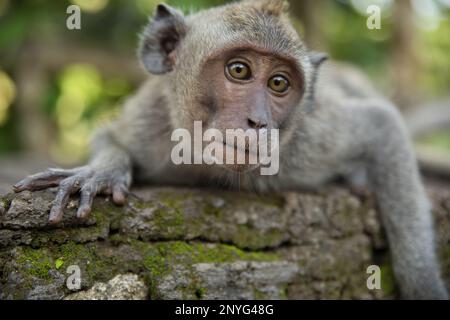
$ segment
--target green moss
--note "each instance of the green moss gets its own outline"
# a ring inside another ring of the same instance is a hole
[[[272,229],[265,232],[256,231],[255,228],[247,224],[236,225],[237,230],[232,232],[227,239],[222,239],[225,241],[229,241],[236,245],[237,247],[245,249],[257,250],[263,248],[274,247],[278,245],[284,240],[285,234],[280,230],[276,229]],[[264,203],[265,206],[273,206],[278,207],[282,206],[282,199],[275,197],[271,197],[261,198],[256,195],[249,195],[245,197],[241,197],[233,194],[233,198],[227,198],[225,202],[231,211],[236,211],[230,208],[239,208],[248,202],[251,203],[257,202]],[[225,220],[222,206],[218,207],[213,204],[214,199],[212,198],[206,200],[203,206],[203,214],[205,217],[210,216],[214,216],[216,220]],[[190,225],[195,227],[195,221]],[[209,232],[206,230],[202,230],[202,232]],[[225,196],[230,196],[226,194]]]
[[[274,247],[278,245],[282,242],[284,238],[284,234],[281,230],[277,229],[272,229],[268,231],[263,233],[257,232],[253,229],[247,225],[238,225],[237,227],[238,229],[233,238],[233,242],[240,248],[254,249],[258,249],[270,247]]]
[[[181,192],[165,191],[159,191],[158,194],[157,198],[160,203],[164,205],[167,209],[172,209],[180,212],[183,207],[183,203],[188,200],[194,196],[194,194],[190,192],[184,192],[186,191]]]
[[[145,259],[144,263],[146,267],[150,272],[152,278],[158,278],[163,276],[168,270],[167,262],[165,258],[157,253],[156,251],[155,254],[151,254]]]
[[[51,278],[49,271],[54,267],[54,262],[51,256],[47,250],[43,249],[34,249],[27,247],[22,248],[18,258],[17,259],[18,264],[23,268],[22,271],[27,275],[37,277],[41,279],[48,280]]]
[[[3,209],[7,210],[8,206],[8,201],[7,203],[6,199],[0,198],[0,207],[4,208]]]
[[[191,283],[184,288],[180,288],[186,298],[193,298],[204,295],[204,290],[198,290],[202,288],[198,283],[192,269],[192,264],[203,263],[216,263],[231,262],[239,260],[256,261],[272,261],[278,258],[276,254],[249,252],[245,252],[231,245],[195,243],[189,243],[177,241],[164,242],[153,244],[146,248],[139,244],[140,250],[146,251],[146,257],[143,264],[150,273],[150,290],[152,298],[158,298],[157,284],[167,275],[171,273],[175,265],[180,265],[186,268],[191,274]]]
[[[95,217],[96,225],[95,223],[95,228],[100,229],[98,228],[102,228],[106,225],[110,226],[109,225],[110,223],[110,219],[106,217],[106,215],[100,210],[94,208],[94,210],[91,214]],[[113,215],[115,211],[110,208],[108,208],[108,214],[109,216]]]
[[[395,279],[392,267],[390,263],[385,263],[380,267],[381,273],[381,288],[385,296],[391,296],[396,294],[396,290]]]
[[[180,195],[169,192],[160,192],[158,195],[158,203],[134,203],[135,206],[140,209],[154,209],[152,220],[155,225],[160,231],[161,234],[164,234],[164,238],[168,238],[172,239],[176,238],[180,238],[184,235],[186,222],[184,218],[182,200],[185,198]]]
[[[272,207],[281,208],[284,206],[284,197],[277,195],[260,195],[256,193],[236,193],[232,192],[226,195],[227,200],[233,207],[238,206],[250,204],[254,205],[255,204],[259,204]]]
[[[153,244],[146,259],[145,266],[151,271],[153,276],[160,276],[165,273],[170,272],[171,268],[174,264],[180,264],[188,266],[198,263],[212,263],[229,262],[239,260],[272,260],[276,257],[270,254],[262,253],[248,253],[238,249],[234,246],[219,244],[214,245],[198,243],[190,243],[178,241],[164,242]]]
[[[155,225],[159,227],[163,232],[167,232],[172,237],[181,237],[184,233],[184,229],[185,223],[183,214],[179,208],[169,207],[164,208],[160,208],[156,209],[153,219]],[[166,211],[171,210],[171,213]]]
[[[57,251],[60,253],[62,259],[67,262],[72,263],[84,258],[89,255],[88,252],[88,247],[81,244],[78,244],[74,242],[70,241],[58,247]]]
[[[6,211],[11,205],[12,199],[12,195],[9,194],[5,196],[0,198],[0,206],[4,206],[3,207]]]
[[[188,233],[191,238],[202,237],[215,241],[230,242],[241,248],[255,250],[279,245],[284,239],[285,235],[279,230],[273,229],[263,233],[254,229],[251,225],[237,225],[238,230],[233,229],[233,231],[209,229],[205,228],[205,224],[208,225],[208,220],[213,219],[218,222],[222,221],[226,224],[227,218],[225,214],[247,207],[250,203],[254,206],[255,202],[265,207],[273,207],[280,208],[283,204],[283,199],[280,197],[262,197],[252,194],[241,195],[233,192],[223,194],[219,197],[212,193],[202,195],[201,199],[196,198],[196,193],[185,192],[175,193],[172,191],[161,191],[157,193],[155,202],[148,203],[140,202],[133,205],[140,209],[148,209],[152,210],[152,224],[156,227],[151,239],[166,240],[176,240],[183,239]],[[192,206],[193,202],[195,208],[201,207],[201,212],[197,215],[189,214],[186,210]],[[214,203],[219,199],[223,200],[223,204],[219,205]]]
[[[64,260],[62,258],[58,258],[55,262],[55,268],[57,269],[61,268],[64,263]]]
[[[203,207],[203,213],[206,215],[210,216],[221,217],[222,213],[221,208],[218,207],[213,205],[210,201],[206,201]]]
[[[439,253],[440,259],[442,265],[441,270],[443,270],[443,275],[446,277],[450,276],[450,245],[441,245],[439,249]]]
[[[55,256],[62,260],[67,265],[78,265],[85,273],[85,280],[88,284],[94,281],[100,281],[109,280],[114,275],[115,271],[123,267],[123,261],[114,261],[114,257],[110,257],[99,254],[99,247],[91,244],[80,244],[73,242],[68,242],[55,248]]]
[[[64,266],[74,264],[78,265],[83,269],[87,257],[91,258],[93,256],[86,245],[80,245],[70,242],[60,246],[50,244],[44,248],[36,248],[25,246],[17,247],[13,259],[4,265],[2,270],[4,275],[10,274],[12,271],[16,272],[21,280],[14,288],[10,288],[6,294],[19,299],[26,298],[28,292],[37,284],[42,284],[42,282],[49,284],[54,281],[55,274],[60,273],[64,274],[65,270]],[[83,277],[83,281],[88,285],[92,283],[88,277]],[[65,286],[60,289],[66,290]],[[37,278],[43,281],[37,281],[36,278]]]
[[[204,297],[206,293],[206,289],[202,287],[199,287],[195,289],[195,294],[196,298],[200,299],[204,298]]]
[[[115,233],[117,234],[110,235],[108,239],[113,246],[117,246],[123,244],[130,244],[135,240],[125,235],[120,233]]]
[[[279,298],[282,299],[287,299],[287,293],[288,285],[286,284],[281,286],[280,285],[279,292]]]
[[[273,261],[279,258],[276,254],[261,252],[246,252],[231,245],[219,244],[207,244],[199,242],[192,242],[172,241],[152,243],[118,237],[116,245],[125,247],[117,251],[107,243],[98,242],[85,244],[81,244],[71,241],[60,245],[50,244],[45,248],[34,249],[30,247],[18,247],[16,261],[9,266],[24,276],[24,282],[14,289],[14,296],[25,297],[30,288],[37,282],[30,277],[37,277],[48,282],[53,280],[53,272],[65,274],[65,268],[70,265],[78,265],[81,269],[83,287],[90,287],[94,282],[111,280],[117,273],[131,272],[139,274],[150,287],[150,294],[152,298],[160,297],[157,287],[166,276],[174,271],[174,266],[179,266],[186,270],[188,283],[177,289],[181,292],[182,296],[191,299],[203,299],[206,294],[206,290],[192,266],[198,263],[218,263],[238,261]],[[64,286],[61,290],[66,291]]]
[[[255,300],[264,300],[266,299],[266,295],[262,292],[259,290],[255,288],[253,291],[253,295]]]

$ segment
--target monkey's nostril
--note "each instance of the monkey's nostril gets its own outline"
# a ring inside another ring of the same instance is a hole
[[[249,118],[248,120],[248,124],[250,128],[255,129],[260,129],[268,127],[266,126],[268,125],[264,122],[260,122],[262,121],[256,120],[256,121]]]

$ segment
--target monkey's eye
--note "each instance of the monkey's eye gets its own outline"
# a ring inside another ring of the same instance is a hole
[[[270,89],[277,93],[284,93],[289,89],[290,85],[289,81],[283,76],[279,75],[275,75],[277,76],[274,76],[269,80],[268,85]]]
[[[233,62],[229,64],[228,63],[227,68],[228,74],[233,78],[239,80],[246,80],[250,79],[251,75],[250,67],[244,63],[240,62]]]

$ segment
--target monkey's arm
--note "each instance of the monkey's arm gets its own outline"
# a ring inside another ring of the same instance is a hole
[[[68,203],[70,195],[76,192],[80,192],[80,201],[77,213],[77,218],[86,218],[90,213],[93,200],[97,193],[113,194],[113,201],[117,204],[123,204],[129,187],[131,182],[131,162],[130,157],[126,151],[118,145],[112,135],[109,127],[98,132],[93,141],[92,146],[92,155],[91,160],[88,165],[71,169],[50,169],[44,172],[38,173],[28,177],[19,182],[13,187],[16,192],[27,190],[35,191],[57,186],[59,187],[55,200],[50,212],[49,223],[58,223],[62,218],[64,209]]]
[[[132,180],[132,168],[137,168],[157,181],[163,175],[167,162],[166,155],[171,153],[166,149],[170,147],[167,143],[170,139],[170,129],[164,90],[160,89],[166,84],[162,78],[150,78],[135,95],[126,102],[121,116],[114,122],[96,133],[92,143],[91,159],[86,166],[66,170],[62,169],[51,169],[28,177],[19,182],[13,187],[16,192],[27,190],[39,190],[59,186],[55,201],[50,213],[49,223],[56,223],[60,221],[71,194],[80,192],[80,202],[76,217],[83,218],[89,216],[94,197],[98,194],[112,194],[113,201],[117,204],[123,204]]]
[[[418,167],[411,142],[405,125],[398,111],[387,102],[375,99],[366,101],[362,106],[356,102],[354,106],[349,105],[349,120],[352,139],[350,143],[354,148],[363,152],[361,156],[364,160],[369,179],[369,183],[374,191],[380,211],[382,222],[386,231],[392,257],[394,269],[403,298],[446,299],[447,294],[441,278],[435,250],[434,240],[433,223],[428,199],[420,178]]]

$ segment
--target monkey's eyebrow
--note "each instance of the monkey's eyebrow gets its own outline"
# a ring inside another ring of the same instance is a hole
[[[292,68],[297,69],[298,63],[296,57],[278,52],[252,44],[246,43],[240,44],[235,44],[224,47],[212,53],[207,59],[214,59],[227,58],[227,57],[231,58],[235,55],[240,55],[256,54],[269,57],[273,59],[276,59],[282,62],[282,64],[290,66]]]
[[[229,62],[235,62],[241,60],[242,60],[250,65],[252,64],[252,62],[250,58],[249,60],[247,56],[249,55],[248,52],[242,51],[241,52],[237,52],[232,54],[231,57],[226,59],[228,63]]]
[[[291,77],[293,76],[292,72],[292,68],[291,64],[287,63],[283,61],[279,61],[278,58],[274,64],[273,64],[272,68],[272,72],[279,73],[284,73]]]

